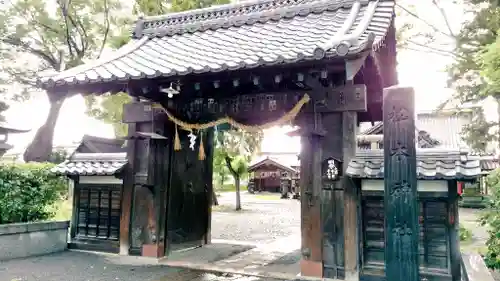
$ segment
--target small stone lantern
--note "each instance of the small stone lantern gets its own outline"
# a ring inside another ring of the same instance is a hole
[[[2,122],[0,122],[0,157],[1,157],[9,150],[13,147],[13,146],[7,143],[9,134],[24,133],[28,132],[31,130],[26,130],[13,128],[6,124]]]

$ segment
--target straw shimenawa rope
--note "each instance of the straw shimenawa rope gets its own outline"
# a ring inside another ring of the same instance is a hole
[[[220,125],[228,123],[233,127],[250,132],[257,132],[287,123],[293,120],[298,114],[304,105],[310,101],[309,95],[305,94],[290,111],[285,114],[276,120],[260,125],[247,125],[239,122],[228,116],[206,123],[189,123],[179,119],[166,109],[162,108],[168,117],[176,126],[175,131],[174,150],[179,151],[181,147],[179,136],[177,129],[178,125],[181,129],[192,132],[194,130],[200,131]],[[204,151],[200,151],[199,156],[200,160],[204,160],[205,156]],[[201,141],[199,150],[204,149],[202,139],[200,134]]]

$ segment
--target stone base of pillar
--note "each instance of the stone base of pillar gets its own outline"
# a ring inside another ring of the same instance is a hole
[[[142,256],[149,257],[157,258],[165,256],[164,255],[164,244],[162,243],[158,244],[146,244],[142,245]]]
[[[301,271],[301,276],[317,277],[322,278],[323,276],[323,266],[322,262],[312,261],[302,259],[300,263]]]

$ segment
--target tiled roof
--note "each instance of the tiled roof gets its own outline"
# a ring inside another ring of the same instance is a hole
[[[112,139],[93,136],[88,135],[84,135],[80,144],[76,149],[76,153],[114,153],[125,152],[126,150],[124,145],[125,141],[124,139]]]
[[[51,170],[52,172],[57,174],[87,176],[94,175],[99,176],[110,175],[114,175],[122,170],[127,163],[126,153],[77,153],[72,155],[70,159],[58,165]]]
[[[275,160],[282,164],[287,166],[290,167],[295,167],[300,166],[300,161],[298,155],[300,154],[297,152],[261,152],[259,157],[256,158],[257,161],[252,161],[252,163],[256,163],[261,160],[265,158],[270,158]]]
[[[479,156],[480,158],[481,168],[483,172],[484,173],[488,173],[499,168],[500,168],[500,164],[498,159],[495,155],[491,154],[481,155],[483,154],[475,153],[471,153],[471,155]]]
[[[433,148],[441,144],[439,141],[431,137],[430,134],[425,131],[416,130],[416,136],[417,140],[418,148]],[[366,149],[364,144],[369,144],[377,137],[381,138],[377,142],[382,144],[383,140],[383,132],[380,134],[366,134],[372,131],[365,131],[357,136],[357,143],[359,149]],[[377,131],[373,131],[373,133],[377,133]],[[383,128],[382,126],[378,129]]]
[[[419,142],[424,141],[430,145],[425,148],[438,147],[449,149],[464,149],[469,147],[462,138],[462,130],[464,126],[472,121],[472,112],[467,110],[457,112],[434,112],[418,113],[415,121],[416,129],[418,133]],[[383,134],[383,122],[380,122],[361,133],[361,135]]]
[[[264,157],[266,158],[260,158],[259,160],[255,161],[249,165],[248,170],[249,171],[253,171],[259,168],[260,166],[265,165],[273,165],[287,171],[292,173],[296,173],[297,172],[295,169],[288,165],[280,162],[279,159],[268,157]]]
[[[452,113],[442,113],[438,112],[428,113],[421,113],[417,115],[416,126],[420,129],[424,130],[430,134],[434,138],[438,139],[440,143],[439,147],[448,148],[463,149],[469,147],[462,138],[462,131],[464,126],[472,121],[472,113],[468,111],[462,111],[464,112]]]
[[[379,122],[375,124],[359,134],[360,135],[372,135],[383,134],[383,122]]]
[[[457,150],[431,149],[421,149],[417,151],[417,175],[419,179],[443,179],[447,180],[454,179],[470,179],[477,178],[481,173],[480,157],[461,153]],[[362,151],[358,151],[355,158],[349,164],[346,171],[347,175],[358,178],[384,178],[384,163],[383,150],[366,150]]]
[[[259,0],[221,6],[138,20],[132,41],[109,56],[54,75],[41,78],[38,84],[43,88],[47,89],[59,86],[96,83],[160,77],[179,76],[195,73],[215,72],[312,60],[317,60],[339,56],[350,56],[381,44],[391,23],[394,10],[394,0]],[[346,47],[347,55],[336,51]]]
[[[470,151],[469,146],[462,140],[462,127],[472,121],[472,115],[473,111],[469,110],[463,110],[458,112],[424,112],[417,114],[416,124],[418,129],[423,129],[417,133],[418,141],[418,148],[425,148],[453,149],[463,151],[469,151],[471,156],[480,157],[480,166],[484,174],[500,168],[500,164],[497,158],[491,154],[480,154]],[[383,122],[379,122],[363,132],[358,137],[358,145],[359,149],[366,150],[370,148],[360,144],[366,143],[365,139],[374,135],[378,135],[383,134]]]

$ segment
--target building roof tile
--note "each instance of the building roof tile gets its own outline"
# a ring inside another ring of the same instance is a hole
[[[486,153],[477,153],[473,152],[463,139],[462,134],[463,127],[472,121],[473,110],[468,109],[464,109],[460,111],[426,112],[418,113],[416,121],[418,145],[419,148],[453,149],[463,151],[467,151],[472,155],[480,157],[480,163],[482,171],[486,173],[499,168],[500,164],[498,160],[494,155]],[[368,150],[361,145],[370,136],[383,134],[383,122],[380,122],[361,133],[358,137],[358,145],[359,149]]]
[[[281,160],[274,157],[271,157],[267,156],[267,157],[259,159],[259,160],[252,162],[249,166],[247,171],[252,172],[256,170],[260,167],[264,165],[270,165],[275,166],[289,172],[295,173],[297,172],[295,169],[288,165],[280,161]]]
[[[417,176],[419,179],[440,180],[449,180],[453,179],[457,180],[474,179],[481,175],[480,156],[468,155],[456,150],[434,149],[421,149],[417,151]],[[363,150],[357,152],[355,158],[349,164],[345,173],[349,176],[357,178],[380,179],[384,178],[384,161],[383,150]]]
[[[67,175],[90,176],[105,176],[114,175],[121,171],[127,163],[126,153],[76,153],[66,161],[52,168],[51,172],[58,174]]]
[[[221,6],[143,19],[138,21],[133,38],[129,43],[109,56],[62,72],[40,78],[39,85],[46,89],[62,86],[160,77],[181,76],[193,73],[215,72],[312,60],[357,54],[382,43],[392,21],[395,0],[261,0]],[[336,52],[338,45],[348,49],[346,54]]]

